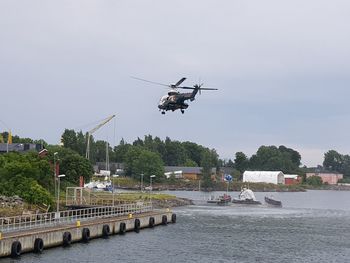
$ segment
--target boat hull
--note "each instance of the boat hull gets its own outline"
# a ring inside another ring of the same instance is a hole
[[[281,207],[282,206],[282,202],[277,200],[275,200],[271,198],[265,197],[265,202],[270,205],[275,206]]]
[[[234,199],[233,198],[232,203],[238,204],[251,205],[261,205],[261,202],[260,201],[245,199],[247,200],[242,200]]]

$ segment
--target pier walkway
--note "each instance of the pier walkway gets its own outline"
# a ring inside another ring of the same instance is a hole
[[[72,243],[77,242],[87,242],[92,238],[107,237],[114,234],[123,234],[129,231],[139,232],[143,228],[152,228],[158,225],[167,225],[169,222],[176,223],[176,214],[173,214],[169,209],[163,210],[153,210],[151,203],[134,203],[115,206],[109,206],[88,208],[82,209],[61,211],[58,213],[48,213],[7,218],[0,218],[0,257],[4,257],[8,256],[17,257],[22,253],[31,252],[41,253],[44,249],[57,246],[68,246]]]

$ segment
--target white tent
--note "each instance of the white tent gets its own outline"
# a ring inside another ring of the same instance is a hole
[[[279,171],[245,171],[243,174],[243,182],[252,182],[257,183],[259,182],[264,183],[283,184],[284,184],[284,176],[283,172]]]

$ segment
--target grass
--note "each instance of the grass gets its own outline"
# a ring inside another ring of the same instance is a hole
[[[145,193],[137,192],[132,192],[130,193],[119,193],[115,194],[115,200],[118,201],[123,201],[134,202],[140,200],[149,200],[150,196],[153,200],[167,200],[176,199],[175,195],[164,194],[160,193],[153,193],[150,195],[148,191],[148,193],[144,192]],[[113,197],[112,193],[98,192],[95,193],[95,195],[106,200],[113,199]]]

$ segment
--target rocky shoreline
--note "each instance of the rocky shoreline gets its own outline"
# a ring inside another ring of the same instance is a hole
[[[255,192],[304,192],[308,190],[331,190],[346,191],[350,191],[350,185],[322,185],[318,186],[304,185],[281,185],[250,183],[249,188]],[[177,186],[173,185],[160,185],[153,186],[153,191],[199,191],[198,186],[185,186],[181,185]],[[226,185],[215,185],[217,186],[206,188],[201,188],[200,191],[208,192],[217,191],[226,191]],[[247,184],[243,183],[239,184],[231,185],[230,184],[229,191],[240,191],[241,187]],[[139,186],[129,187],[125,187],[121,186],[119,189],[137,191],[141,188]]]
[[[193,205],[194,204],[192,200],[185,198],[179,198],[177,197],[173,199],[161,200],[152,200],[152,203],[153,207],[158,209],[165,208],[178,207],[182,206]]]
[[[1,195],[0,198],[0,207],[4,208],[7,207],[7,208],[10,207],[10,208],[12,207],[23,206],[24,204],[24,203],[23,199],[18,196],[12,196],[10,197]]]

